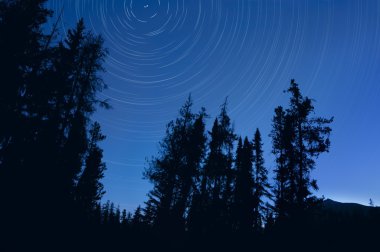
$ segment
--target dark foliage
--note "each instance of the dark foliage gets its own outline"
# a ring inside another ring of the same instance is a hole
[[[52,38],[56,37],[55,30],[50,34],[44,34],[42,27],[52,13],[44,7],[46,1],[40,0],[9,0],[0,2],[0,67],[2,90],[0,97],[0,109],[3,119],[0,130],[0,194],[3,204],[13,207],[0,209],[1,227],[8,237],[4,238],[12,244],[21,246],[27,244],[16,240],[24,237],[29,243],[43,244],[42,239],[54,241],[66,240],[80,234],[80,230],[74,227],[84,220],[80,209],[95,217],[97,203],[102,193],[100,180],[105,166],[101,161],[103,151],[95,144],[103,138],[100,134],[100,126],[95,124],[93,130],[89,131],[90,117],[100,103],[96,94],[106,87],[99,76],[106,53],[102,38],[86,31],[83,21],[79,21],[76,27],[68,32],[68,38],[63,41],[58,40],[53,45]]]
[[[179,251],[288,251],[306,251],[365,249],[370,248],[379,234],[380,212],[371,200],[370,207],[342,204],[314,197],[312,191],[318,189],[316,180],[310,178],[318,156],[329,150],[332,120],[314,116],[314,101],[302,95],[298,85],[293,79],[287,92],[290,96],[289,108],[277,107],[273,118],[271,135],[276,167],[273,186],[268,181],[268,170],[265,166],[260,130],[256,129],[252,142],[246,137],[237,137],[227,110],[227,101],[223,104],[210,132],[205,131],[207,115],[203,107],[197,114],[192,111],[193,102],[190,96],[180,110],[178,118],[169,123],[157,155],[152,157],[144,175],[153,185],[144,207],[139,206],[132,214],[108,201],[102,205],[100,201],[105,192],[101,181],[106,168],[99,143],[105,139],[99,123],[91,123],[91,116],[99,106],[109,108],[108,102],[99,100],[97,94],[106,87],[99,75],[106,55],[102,38],[85,29],[83,20],[67,32],[67,39],[61,39],[55,28],[50,34],[43,33],[43,26],[53,13],[44,7],[46,0],[0,0],[0,72],[2,89],[0,95],[0,113],[4,119],[0,125],[0,213],[0,251],[82,250]]]

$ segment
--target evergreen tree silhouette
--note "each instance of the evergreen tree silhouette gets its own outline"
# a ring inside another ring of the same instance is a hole
[[[233,158],[233,145],[236,138],[230,119],[227,113],[227,99],[221,107],[221,111],[219,115],[215,120],[210,134],[211,138],[209,145],[209,152],[205,162],[204,171],[201,186],[201,197],[204,199],[205,213],[201,215],[204,216],[205,228],[212,232],[211,230],[218,231],[226,230],[231,227],[231,215],[233,172],[232,168]]]
[[[200,162],[202,161],[205,142],[204,129],[204,118],[206,115],[203,108],[198,114],[191,113],[192,101],[190,95],[188,99],[180,110],[179,116],[175,121],[171,121],[167,126],[166,135],[160,146],[160,155],[152,160],[148,169],[146,169],[144,176],[150,180],[154,185],[153,189],[149,194],[147,204],[149,216],[155,218],[153,224],[157,227],[167,229],[164,231],[184,230],[186,213],[190,203],[190,199],[199,173]]]
[[[33,167],[29,164],[35,164],[36,160],[41,158],[42,154],[31,151],[36,147],[36,136],[42,127],[40,115],[31,102],[34,94],[30,94],[30,87],[41,79],[40,74],[36,76],[36,72],[41,69],[41,65],[47,56],[42,47],[45,37],[40,26],[45,23],[52,13],[43,6],[46,1],[0,1],[0,69],[2,89],[0,93],[0,112],[3,118],[0,127],[0,188],[1,200],[8,205],[13,205],[12,209],[0,208],[0,226],[7,229],[7,233],[16,235],[20,230],[16,229],[26,225],[34,220],[33,216],[42,215],[38,210],[24,211],[24,206],[42,205],[44,201],[40,197],[44,187],[34,180],[44,174],[41,169],[37,170],[38,166]],[[35,103],[43,104],[39,100]]]
[[[144,217],[142,213],[142,209],[141,206],[138,206],[135,211],[132,218],[131,222],[132,228],[136,230],[137,231],[141,231],[142,226],[144,222]]]
[[[133,216],[131,212],[128,212],[126,220],[126,223],[129,225],[131,225],[133,217]]]
[[[78,183],[76,187],[76,199],[82,207],[84,211],[87,215],[91,215],[97,205],[99,201],[105,192],[102,184],[100,181],[104,176],[104,172],[106,168],[105,163],[102,162],[103,152],[98,145],[99,142],[105,139],[105,137],[101,132],[99,123],[95,122],[92,127],[90,131],[90,138],[89,145],[85,162],[85,166],[83,171],[79,179]]]
[[[127,213],[126,209],[123,209],[121,214],[121,218],[120,223],[122,228],[125,229],[127,228],[130,223],[130,219],[132,217],[127,215],[129,214],[130,216],[130,213],[127,214]]]
[[[245,233],[251,231],[254,223],[254,189],[254,177],[252,172],[253,166],[252,168],[253,157],[252,146],[247,137],[244,140],[244,146],[240,136],[238,143],[236,153],[235,163],[236,171],[236,177],[234,195],[234,205],[233,218],[235,221],[235,229],[241,232]]]
[[[115,205],[112,201],[109,205],[108,214],[108,225],[112,228],[114,228],[115,227],[117,222],[116,218]]]
[[[313,200],[310,189],[318,190],[316,180],[310,180],[310,172],[315,166],[315,160],[320,154],[329,150],[330,143],[329,136],[332,129],[328,126],[333,120],[333,118],[327,119],[320,117],[311,117],[314,111],[314,107],[310,98],[302,96],[298,84],[293,79],[287,92],[291,93],[290,106],[286,113],[290,116],[293,123],[295,138],[293,143],[295,156],[296,168],[296,197],[297,207],[304,210]]]
[[[190,207],[191,198],[196,192],[197,183],[199,179],[201,164],[204,158],[205,150],[206,146],[205,123],[204,121],[206,116],[207,116],[203,107],[198,114],[192,116],[193,118],[189,124],[188,129],[183,128],[183,132],[187,132],[182,136],[184,137],[181,143],[180,143],[183,149],[183,160],[184,158],[183,167],[179,170],[178,179],[178,194],[175,205],[173,206],[173,210],[175,218],[178,222],[177,224],[178,228],[184,230],[186,219],[186,213]],[[191,114],[191,110],[185,113]]]
[[[329,138],[331,129],[328,125],[333,121],[333,118],[329,119],[318,117],[311,117],[314,111],[312,100],[307,97],[303,97],[298,86],[292,79],[288,91],[291,95],[290,104],[289,108],[285,110],[281,107],[276,108],[273,120],[273,128],[271,134],[273,146],[273,153],[275,154],[277,166],[276,171],[276,186],[274,190],[277,216],[280,219],[298,215],[305,210],[315,205],[319,202],[312,194],[311,189],[318,189],[316,180],[310,180],[310,173],[315,165],[315,159],[322,153],[328,151],[330,143]]]
[[[91,114],[95,111],[97,104],[106,104],[96,98],[96,93],[102,90],[105,86],[98,74],[102,69],[103,60],[106,54],[102,38],[85,31],[83,21],[79,22],[76,29],[68,31],[68,40],[57,45],[50,43],[55,32],[45,36],[42,26],[53,13],[45,8],[45,1],[39,0],[17,1],[8,0],[0,2],[0,70],[5,84],[0,96],[0,111],[7,119],[0,127],[0,176],[2,199],[13,205],[15,210],[4,215],[23,216],[13,218],[12,229],[22,226],[30,227],[39,225],[41,231],[52,229],[64,231],[64,226],[70,226],[69,222],[75,222],[75,208],[72,200],[79,173],[82,169],[84,155],[87,149],[87,132]],[[23,208],[28,205],[27,214],[19,215],[18,210]],[[56,209],[56,212],[48,211],[44,209]],[[9,222],[4,218],[1,222]],[[50,220],[55,219],[55,223]]]
[[[267,199],[271,199],[271,194],[270,192],[271,186],[268,181],[268,172],[264,165],[264,160],[263,156],[262,143],[261,135],[259,129],[256,129],[253,142],[253,150],[254,172],[255,172],[254,179],[254,207],[255,205],[254,214],[254,226],[256,230],[261,230],[264,224],[263,222],[266,209],[268,205],[264,200],[263,197]]]
[[[120,206],[118,206],[116,207],[115,216],[115,224],[116,228],[119,228],[121,223],[121,213]]]
[[[144,214],[144,224],[145,222],[147,226],[152,227],[155,225],[157,218],[156,213],[157,215],[157,207],[159,203],[154,197],[150,196],[149,195],[149,199],[145,202],[145,206],[143,210]]]
[[[109,219],[110,213],[110,204],[111,204],[109,200],[104,204],[103,203],[102,210],[102,224],[107,225],[110,223],[110,217]]]
[[[103,70],[102,65],[106,52],[103,48],[103,42],[102,38],[86,31],[83,20],[80,20],[75,29],[69,30],[67,38],[65,42],[60,44],[58,49],[62,59],[58,62],[56,66],[60,71],[60,79],[63,87],[64,99],[59,99],[64,104],[57,104],[61,116],[60,121],[61,136],[60,141],[63,147],[62,158],[58,164],[62,166],[62,172],[61,177],[66,181],[62,181],[67,188],[67,193],[77,182],[78,176],[82,168],[83,159],[87,149],[87,137],[86,133],[91,114],[95,111],[96,104],[104,104],[104,102],[97,99],[96,92],[103,90],[105,86],[102,80],[97,74]]]
[[[275,185],[273,189],[275,200],[275,210],[278,219],[282,220],[289,216],[289,213],[295,201],[295,166],[294,149],[292,144],[294,140],[294,132],[291,119],[286,113],[284,109],[280,106],[275,109],[275,115],[273,118],[272,130],[270,135],[272,138],[272,152],[275,156],[277,166],[275,170]]]

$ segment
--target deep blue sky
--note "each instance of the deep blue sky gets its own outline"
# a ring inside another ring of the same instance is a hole
[[[273,169],[269,134],[274,108],[279,105],[286,105],[289,97],[282,92],[289,84],[290,78],[295,78],[305,95],[315,99],[316,114],[327,117],[334,116],[331,152],[321,156],[317,162],[317,168],[311,175],[319,180],[320,191],[316,194],[344,202],[356,202],[367,204],[370,197],[380,206],[380,1],[328,0],[315,1],[267,0],[82,0],[74,1],[50,0],[49,6],[58,12],[64,4],[63,18],[60,24],[62,31],[72,26],[82,16],[90,29],[104,36],[109,53],[105,66],[107,70],[103,78],[110,87],[100,97],[109,99],[113,109],[109,111],[100,111],[93,117],[100,122],[107,137],[103,145],[105,158],[108,168],[104,182],[107,192],[104,199],[109,199],[127,210],[132,210],[146,199],[146,194],[151,187],[142,177],[147,158],[157,153],[158,142],[165,132],[165,124],[176,116],[179,108],[191,92],[196,109],[204,105],[211,116],[209,126],[225,98],[229,96],[229,110],[238,134],[252,136],[256,127],[260,128],[264,137],[267,168]]]

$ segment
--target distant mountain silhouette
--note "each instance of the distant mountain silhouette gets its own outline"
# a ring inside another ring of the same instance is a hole
[[[375,207],[367,206],[356,203],[344,203],[336,201],[330,199],[326,199],[323,203],[323,208],[328,211],[346,215],[363,215],[365,216],[369,215],[371,210],[375,210],[376,212],[380,212],[380,207]]]

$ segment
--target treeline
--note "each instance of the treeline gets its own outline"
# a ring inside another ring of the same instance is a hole
[[[112,237],[129,237],[132,242],[128,244],[135,249],[151,251],[157,248],[176,251],[239,251],[254,250],[278,251],[291,249],[295,251],[318,251],[325,250],[371,248],[369,241],[373,241],[378,234],[378,228],[380,224],[380,211],[376,208],[369,209],[367,213],[345,214],[325,206],[324,199],[313,196],[313,191],[318,190],[317,181],[310,176],[319,155],[329,150],[332,118],[326,119],[315,115],[313,103],[311,99],[302,95],[296,82],[292,79],[289,87],[286,91],[290,96],[288,107],[275,107],[270,135],[275,163],[273,179],[268,178],[268,171],[264,161],[262,136],[259,129],[253,130],[252,137],[240,136],[235,133],[227,109],[227,102],[222,104],[220,113],[214,121],[210,131],[206,131],[206,121],[209,117],[204,108],[197,112],[192,111],[193,101],[190,96],[180,110],[177,118],[167,124],[166,133],[159,146],[158,154],[151,159],[144,173],[144,177],[152,182],[153,186],[143,207],[138,207],[133,214],[122,211],[110,202],[98,207],[99,221]]]
[[[328,151],[330,145],[329,136],[331,131],[330,124],[334,120],[315,116],[312,100],[302,95],[297,84],[293,79],[287,92],[291,95],[288,108],[276,107],[272,122],[272,150],[276,164],[274,184],[269,184],[268,171],[264,162],[262,137],[258,128],[252,133],[252,137],[239,136],[235,133],[227,112],[227,101],[222,105],[220,113],[214,121],[211,131],[207,133],[205,121],[208,116],[203,108],[197,113],[192,112],[192,101],[190,97],[180,110],[179,117],[168,124],[165,138],[161,141],[159,154],[151,160],[150,165],[143,175],[152,182],[154,186],[144,209],[144,217],[148,225],[162,233],[170,232],[174,233],[187,232],[206,235],[218,233],[233,232],[243,233],[260,232],[276,223],[298,218],[307,212],[318,208],[322,200],[312,195],[312,190],[318,189],[316,180],[310,178],[310,173],[315,166],[315,160],[320,154]]]
[[[227,100],[221,107],[221,111],[213,123],[211,131],[206,132],[206,121],[209,117],[204,108],[195,113],[191,110],[193,103],[190,96],[180,110],[177,118],[167,124],[166,135],[160,143],[158,155],[152,158],[144,173],[144,177],[153,183],[153,188],[149,193],[144,207],[139,206],[133,214],[120,209],[110,202],[96,207],[97,220],[111,232],[122,232],[130,236],[137,235],[134,240],[144,237],[161,241],[164,247],[183,250],[192,246],[191,240],[221,249],[231,245],[236,249],[235,241],[239,241],[240,246],[247,245],[253,237],[258,247],[265,243],[263,239],[279,228],[294,228],[297,224],[305,228],[305,223],[311,224],[316,216],[321,213],[323,200],[312,195],[312,190],[318,189],[316,180],[310,178],[310,173],[315,166],[315,160],[320,154],[328,151],[330,145],[329,136],[331,131],[330,124],[334,120],[315,116],[312,100],[302,95],[297,83],[293,79],[287,91],[290,95],[288,108],[277,107],[273,116],[270,136],[272,140],[272,152],[275,158],[274,183],[269,183],[268,172],[264,161],[262,137],[258,128],[253,132],[252,137],[238,136],[234,131],[227,109]]]
[[[182,251],[207,250],[211,251],[279,249],[310,250],[309,243],[315,248],[322,248],[331,241],[337,249],[348,236],[351,241],[376,236],[373,232],[380,223],[379,213],[371,210],[369,216],[345,216],[323,210],[323,200],[313,196],[313,191],[318,189],[316,181],[310,177],[318,156],[329,150],[332,119],[314,116],[313,100],[303,96],[297,83],[293,79],[286,91],[290,96],[289,105],[275,108],[270,136],[275,163],[274,178],[268,178],[268,169],[264,159],[262,137],[259,129],[252,128],[252,136],[240,136],[235,132],[228,113],[226,100],[209,133],[206,129],[206,121],[209,117],[204,108],[197,112],[193,112],[191,96],[183,105],[176,119],[168,123],[165,136],[160,143],[158,154],[151,159],[143,175],[154,185],[144,205],[129,213],[110,202],[102,204],[100,200],[105,191],[101,182],[106,168],[99,143],[105,139],[99,123],[91,121],[91,115],[100,107],[109,108],[108,103],[97,96],[106,86],[101,77],[104,61],[107,54],[102,38],[87,30],[82,19],[63,37],[57,30],[58,19],[47,32],[46,23],[53,13],[45,7],[46,0],[0,0],[0,111],[2,118],[0,125],[0,251],[52,250],[107,250],[123,248],[127,250],[167,250]]]

